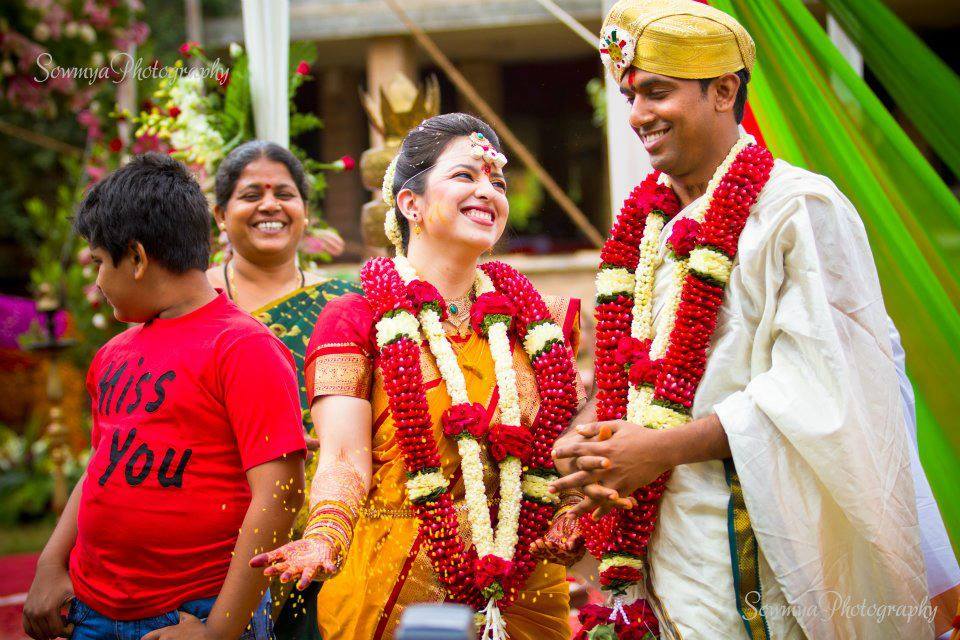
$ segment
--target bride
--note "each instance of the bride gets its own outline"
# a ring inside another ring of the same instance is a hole
[[[477,117],[456,113],[429,118],[407,135],[384,180],[384,198],[391,207],[386,226],[398,256],[370,260],[360,272],[364,295],[348,294],[329,302],[319,317],[305,358],[308,397],[320,440],[319,461],[310,494],[311,512],[304,538],[252,559],[252,564],[303,589],[313,580],[326,580],[318,596],[318,623],[324,638],[390,638],[405,605],[423,602],[459,602],[475,608],[478,626],[497,638],[559,640],[568,638],[568,591],[564,567],[580,557],[582,544],[569,504],[580,497],[550,494],[546,485],[557,475],[550,457],[552,442],[568,425],[582,398],[582,386],[573,363],[579,340],[579,301],[540,295],[524,277],[503,263],[478,261],[500,239],[508,219],[507,186],[502,170],[506,160],[494,131]]]

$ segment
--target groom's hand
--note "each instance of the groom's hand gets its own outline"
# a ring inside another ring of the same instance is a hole
[[[568,466],[578,470],[551,483],[551,488],[558,492],[565,489],[581,488],[588,498],[576,510],[582,514],[599,507],[603,513],[613,506],[629,506],[625,498],[638,488],[650,483],[674,465],[672,443],[666,432],[645,428],[623,421],[609,421],[576,426],[575,433],[580,436],[580,440],[564,439],[555,445],[553,455],[555,459],[566,461]]]

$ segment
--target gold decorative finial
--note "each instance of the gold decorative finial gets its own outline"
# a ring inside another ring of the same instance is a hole
[[[379,102],[369,94],[361,92],[361,101],[373,127],[389,142],[395,141],[399,143],[411,129],[420,124],[423,120],[438,114],[440,106],[439,82],[435,76],[428,77],[421,91],[403,73],[397,73],[386,86],[379,89]]]
[[[379,100],[374,100],[371,95],[361,91],[361,101],[368,116],[372,127],[384,137],[383,145],[366,150],[360,158],[360,173],[364,187],[374,193],[374,198],[363,206],[361,214],[361,229],[364,241],[369,246],[384,249],[393,246],[384,231],[385,217],[389,206],[381,197],[380,192],[388,166],[398,152],[403,139],[408,132],[425,120],[439,114],[440,106],[439,82],[435,76],[430,76],[420,89],[404,75],[398,72],[386,86],[379,89]]]

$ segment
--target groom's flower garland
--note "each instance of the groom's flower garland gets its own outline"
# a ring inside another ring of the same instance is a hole
[[[595,357],[599,420],[622,420],[660,430],[689,422],[695,393],[705,369],[707,353],[737,249],[737,243],[755,200],[768,179],[774,162],[770,153],[747,135],[738,141],[714,174],[704,198],[705,206],[674,224],[668,244],[675,258],[673,296],[664,312],[669,315],[666,329],[653,338],[652,297],[655,270],[659,265],[659,238],[666,223],[679,212],[679,203],[671,187],[659,183],[657,172],[649,176],[628,197],[603,249],[597,283],[597,345]],[[580,520],[588,550],[600,560],[600,583],[616,596],[607,621],[621,638],[647,627],[641,618],[631,620],[622,598],[629,588],[642,582],[648,542],[656,524],[660,500],[670,475],[669,471],[633,494],[638,504],[631,510],[614,510],[595,523],[589,516]]]
[[[545,488],[556,475],[549,455],[554,441],[571,419],[576,403],[575,377],[569,348],[540,296],[527,279],[505,264],[491,263],[478,270],[475,288],[477,298],[470,317],[474,328],[489,337],[499,392],[500,424],[488,425],[483,406],[469,401],[462,372],[441,327],[446,305],[435,287],[420,279],[408,261],[401,256],[392,260],[381,258],[369,261],[360,273],[365,294],[374,309],[380,366],[408,476],[408,497],[415,507],[433,568],[452,601],[468,604],[478,610],[486,603],[486,632],[496,635],[503,630],[499,610],[512,603],[535,564],[528,547],[546,532],[557,501]],[[427,341],[452,401],[442,418],[443,433],[457,441],[474,546],[465,550],[433,434],[420,367],[420,339]],[[512,327],[532,362],[542,406],[530,431],[522,427],[509,333]],[[497,526],[494,532],[483,481],[480,440],[486,437],[490,453],[500,464],[500,503]]]

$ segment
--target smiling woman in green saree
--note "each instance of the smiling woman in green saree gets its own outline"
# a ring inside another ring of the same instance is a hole
[[[304,377],[304,356],[316,320],[327,303],[345,293],[361,291],[357,285],[343,280],[326,278],[302,269],[298,264],[297,251],[307,226],[308,183],[302,166],[293,154],[276,144],[264,141],[252,141],[235,148],[221,163],[216,176],[214,214],[221,232],[225,232],[232,250],[229,258],[222,264],[209,268],[207,277],[215,287],[225,290],[233,302],[262,321],[290,350],[295,361],[298,378],[304,427],[308,435],[308,444],[315,448],[312,423],[307,403]],[[315,612],[317,583],[313,583],[313,594],[297,593],[287,602],[276,621],[277,640],[297,639],[312,640],[319,638]],[[342,241],[332,233],[321,239],[332,254],[342,250]],[[290,592],[274,584],[272,588],[275,606],[283,604]],[[306,516],[305,512],[298,515],[293,536],[299,537]],[[308,463],[306,474],[312,477],[314,465]]]

